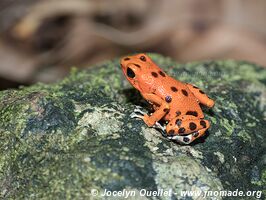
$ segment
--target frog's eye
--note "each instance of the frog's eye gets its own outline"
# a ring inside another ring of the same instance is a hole
[[[146,61],[146,57],[145,56],[141,56],[140,59],[141,60],[145,62]]]
[[[134,71],[130,68],[128,66],[127,71],[127,76],[131,78],[134,78],[135,76],[135,75]]]

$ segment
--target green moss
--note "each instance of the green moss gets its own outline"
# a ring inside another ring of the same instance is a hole
[[[266,169],[264,169],[261,174],[260,180],[253,180],[252,182],[253,184],[258,186],[264,189],[262,189],[262,193],[264,194],[265,197],[266,195],[266,190],[264,188],[265,188],[266,182]]]

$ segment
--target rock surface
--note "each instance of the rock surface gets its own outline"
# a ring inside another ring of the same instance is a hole
[[[215,107],[211,110],[205,109],[206,119],[210,120],[212,125],[205,137],[188,146],[183,146],[169,141],[161,135],[159,131],[148,127],[140,120],[129,118],[130,114],[136,105],[147,107],[138,92],[129,85],[124,77],[120,68],[118,59],[101,64],[85,71],[78,71],[74,69],[68,77],[57,83],[50,85],[39,84],[15,90],[0,91],[0,197],[16,199],[120,199],[117,197],[109,197],[93,196],[90,192],[98,190],[100,195],[105,190],[120,190],[135,191],[136,196],[128,199],[151,199],[151,197],[138,195],[141,189],[155,191],[159,189],[170,190],[171,196],[154,197],[154,199],[189,199],[179,195],[182,190],[202,191],[241,190],[245,192],[259,190],[265,194],[266,174],[266,133],[265,129],[266,73],[264,69],[249,63],[229,61],[209,62],[198,62],[186,64],[178,64],[168,58],[155,54],[150,54],[154,61],[170,75],[182,81],[193,83],[202,89],[216,101]],[[257,199],[253,197],[242,197],[238,199]],[[190,199],[203,199],[195,196]]]

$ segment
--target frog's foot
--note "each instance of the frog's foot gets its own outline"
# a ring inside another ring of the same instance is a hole
[[[158,122],[156,122],[152,127],[156,128],[160,130],[165,134],[166,130],[167,129]]]
[[[184,117],[180,118],[176,118],[168,124],[166,128],[167,138],[173,140],[180,142],[184,144],[188,144],[192,142],[196,139],[204,135],[205,131],[210,127],[210,123],[206,120],[192,117],[193,118],[188,119],[188,117]]]
[[[179,143],[184,144],[190,144],[193,140],[192,134],[190,134],[186,136],[181,135],[169,136],[167,136],[168,139],[173,140]]]
[[[173,140],[179,143],[184,144],[188,144],[192,143],[195,139],[202,137],[207,129],[208,128],[205,128],[187,135],[181,135],[167,136],[168,139]]]
[[[140,106],[137,106],[134,110],[134,112],[130,114],[130,117],[133,118],[138,118],[142,119],[145,117],[143,116],[147,114],[143,111],[142,111]]]

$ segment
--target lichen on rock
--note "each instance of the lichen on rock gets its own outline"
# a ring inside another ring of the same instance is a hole
[[[168,58],[155,54],[150,54],[154,61],[170,75],[179,80],[192,83],[205,90],[217,103],[212,110],[205,109],[205,115],[212,125],[205,137],[188,146],[183,146],[170,141],[163,137],[160,132],[152,128],[148,128],[141,120],[129,118],[136,104],[148,109],[138,92],[129,85],[121,72],[118,59],[100,64],[87,70],[80,71],[73,69],[70,75],[60,82],[48,85],[44,84],[37,84],[30,87],[23,87],[17,90],[8,90],[0,92],[0,192],[1,198],[22,199],[92,199],[91,190],[96,189],[102,193],[104,189],[113,190],[120,190],[124,189],[138,191],[145,189],[154,191],[159,189],[172,190],[173,199],[179,199],[181,190],[203,191],[236,190],[249,191],[262,190],[266,182],[265,133],[266,70],[250,63],[230,61],[220,61],[196,62],[185,64],[178,64]],[[156,197],[155,199],[169,199],[169,197]],[[105,199],[99,196],[95,199]]]

